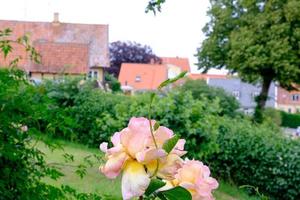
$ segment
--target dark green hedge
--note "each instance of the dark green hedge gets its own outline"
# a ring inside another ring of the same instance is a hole
[[[249,185],[258,187],[260,191],[270,195],[272,199],[285,200],[296,200],[300,199],[300,140],[293,140],[281,134],[275,129],[272,130],[269,125],[265,125],[255,126],[244,120],[228,119],[224,119],[219,127],[219,133],[217,141],[220,151],[209,155],[205,159],[209,164],[212,170],[218,177],[222,177],[227,180],[232,180],[239,185]]]
[[[292,128],[298,128],[296,127],[300,126],[300,114],[294,114],[283,112],[281,112],[282,120],[282,126]]]

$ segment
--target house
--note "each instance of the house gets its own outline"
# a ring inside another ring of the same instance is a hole
[[[122,63],[120,73],[118,79],[121,84],[122,89],[127,92],[130,91],[130,93],[135,91],[139,91],[154,90],[159,86],[159,84],[169,78],[173,78],[180,74],[181,72],[186,71],[190,72],[190,67],[189,62],[187,58],[180,58],[177,57],[173,58],[162,58],[162,62],[157,64],[153,63],[148,64],[132,63]]]
[[[255,85],[243,82],[238,78],[228,78],[224,79],[220,78],[212,78],[208,80],[208,85],[222,88],[228,93],[234,96],[239,102],[241,107],[245,113],[250,114],[254,112],[256,105],[255,97],[256,97],[260,94],[261,88],[259,85]],[[266,103],[266,107],[270,107],[275,108],[276,106],[276,87],[274,83],[272,83],[270,87],[268,95],[268,99]]]
[[[287,111],[285,112],[293,113],[300,112],[300,91],[295,91],[297,90],[292,91],[288,91],[284,89],[279,87],[278,89],[277,98],[277,108],[280,110]]]
[[[196,73],[192,73],[188,75],[189,78],[193,80],[203,80],[207,82],[211,79],[213,78],[220,79],[225,79],[229,77],[228,75],[211,74],[202,74]]]
[[[15,39],[25,34],[29,35],[32,44],[41,56],[41,63],[37,64],[29,60],[24,49],[21,45],[13,45],[13,50],[6,60],[3,60],[3,56],[1,57],[0,66],[4,66],[15,58],[21,56],[22,58],[18,64],[18,66],[26,71],[31,79],[36,79],[40,80],[45,79],[55,79],[61,75],[77,76],[80,75],[87,75],[100,81],[103,81],[103,68],[109,67],[108,29],[108,25],[84,24],[62,23],[60,22],[58,13],[55,13],[53,22],[30,22],[20,21],[0,20],[0,31],[6,28],[10,28],[13,32],[12,39]]]
[[[221,88],[225,90],[228,94],[232,95],[239,101],[242,111],[248,114],[252,114],[254,111],[256,106],[255,97],[260,94],[261,88],[259,85],[255,85],[243,82],[239,78],[232,76],[225,75],[209,74],[190,74],[189,77],[190,79],[195,80],[200,79],[206,81],[207,84],[211,86]],[[272,83],[269,90],[268,99],[265,105],[268,107],[277,108],[277,86],[273,83]]]

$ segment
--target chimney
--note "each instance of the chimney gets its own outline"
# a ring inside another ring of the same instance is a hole
[[[54,13],[53,23],[55,24],[59,24],[60,23],[59,20],[59,13],[57,12]]]

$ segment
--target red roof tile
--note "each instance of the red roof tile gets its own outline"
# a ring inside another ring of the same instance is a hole
[[[35,45],[36,49],[42,56],[41,60],[41,64],[34,64],[30,67],[30,71],[35,72],[62,73],[77,74],[86,73],[88,70],[88,44],[62,43],[40,43]]]
[[[167,79],[167,66],[158,64],[145,64],[127,63],[123,63],[121,67],[120,75],[119,76],[119,80],[122,86],[127,85],[132,87],[137,90],[153,90],[157,88],[161,82],[162,82]]]
[[[210,74],[200,74],[192,73],[194,74],[189,74],[188,76],[189,78],[194,80],[201,79],[205,80],[209,78],[215,78],[224,79],[229,77],[226,75]]]
[[[169,64],[174,65],[181,68],[182,71],[185,71],[190,72],[190,66],[188,58],[172,57],[161,57],[162,61],[162,64]]]
[[[38,69],[43,71],[60,73],[62,68],[63,68],[67,65],[71,65],[73,66],[70,72],[79,73],[87,73],[87,67],[99,66],[104,67],[109,67],[108,33],[108,25],[80,24],[67,23],[37,22],[14,21],[6,20],[0,20],[0,30],[7,28],[12,29],[13,33],[11,38],[15,39],[25,34],[29,34],[31,43],[35,44],[37,48],[43,56],[42,64],[45,64],[46,71],[39,65],[32,65],[30,61],[26,58],[23,47],[16,47],[10,57],[4,62],[1,57],[0,64],[7,63],[17,55],[21,55],[24,59],[20,61],[20,67],[25,69],[28,71],[31,69],[36,70]],[[55,50],[55,46],[59,46],[59,48]],[[58,59],[57,61],[51,59]],[[59,67],[58,65],[64,65]]]

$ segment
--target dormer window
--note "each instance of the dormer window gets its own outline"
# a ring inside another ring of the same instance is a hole
[[[300,97],[299,99],[299,94],[293,94],[292,96],[292,100],[295,101],[299,101]]]
[[[141,82],[141,76],[139,75],[138,74],[135,78],[135,82]]]
[[[240,97],[240,91],[233,91],[232,94],[238,101]]]

